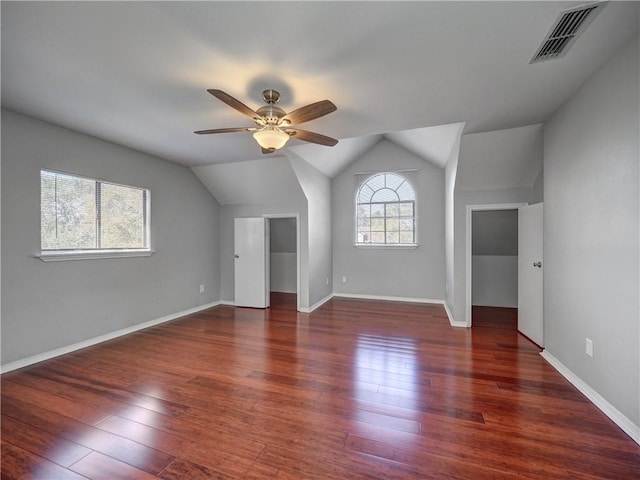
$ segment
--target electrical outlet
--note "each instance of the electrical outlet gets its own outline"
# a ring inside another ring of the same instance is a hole
[[[586,345],[585,343],[586,351],[586,355],[590,356],[588,357],[593,357],[593,340],[589,338],[586,338]]]
[[[329,279],[327,276],[326,280],[326,284],[328,287],[329,283]]]
[[[201,284],[199,288],[200,293],[204,293],[205,289],[205,288],[204,284]]]
[[[347,282],[347,278],[348,277],[344,276],[342,278],[342,283],[346,283]]]

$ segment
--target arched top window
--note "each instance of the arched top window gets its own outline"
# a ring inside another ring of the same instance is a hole
[[[362,184],[357,193],[356,200],[356,245],[415,245],[415,194],[413,189],[404,177],[396,173],[385,172],[373,175]]]

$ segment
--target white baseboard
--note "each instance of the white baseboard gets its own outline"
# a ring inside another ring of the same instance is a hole
[[[332,293],[309,307],[300,307],[299,312],[304,313],[311,313],[328,301],[335,297],[362,299],[366,299],[388,301],[393,301],[417,303],[434,304],[443,305],[451,325],[458,327],[467,327],[466,324],[453,322],[453,317],[449,309],[444,300],[409,297],[386,296],[363,294],[339,293]],[[235,306],[233,301],[222,301],[218,302],[222,305]]]
[[[443,305],[444,307],[450,322],[451,326],[458,328],[469,328],[470,326],[465,322],[461,322],[455,321],[454,317],[452,313],[449,308],[448,304],[444,300]]]
[[[334,293],[333,296],[346,298],[367,299],[389,301],[394,301],[416,303],[437,304],[443,306],[451,325],[455,327],[467,327],[466,323],[455,322],[446,302],[441,299],[433,299],[410,297],[383,296],[377,295],[361,294],[339,293]]]
[[[333,293],[333,296],[338,297],[348,298],[363,299],[367,299],[389,301],[393,301],[417,303],[443,304],[444,300],[409,297],[385,296],[377,295],[363,294],[341,293]]]
[[[91,346],[147,328],[176,319],[177,318],[220,305],[224,302],[214,302],[208,304],[202,305],[169,315],[118,330],[70,345],[35,355],[0,366],[1,374],[31,365],[84,348]]]
[[[312,312],[321,306],[325,303],[333,298],[334,294],[329,294],[329,295],[317,302],[315,304],[310,307],[300,307],[299,311],[303,313],[310,313]]]
[[[640,426],[636,425],[582,380],[551,354],[545,350],[539,354],[550,364],[566,379],[573,385],[628,435],[637,443],[640,445]]]

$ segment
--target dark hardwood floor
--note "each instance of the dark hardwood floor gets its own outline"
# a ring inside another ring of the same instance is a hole
[[[487,306],[474,306],[472,308],[472,324],[474,328],[506,329],[515,332],[517,329],[518,309],[516,308],[495,307]]]
[[[539,356],[539,348],[506,326],[465,329],[451,328],[442,306],[334,298],[312,314],[295,313],[295,298],[276,294],[268,311],[220,306],[2,376],[2,479],[43,479],[86,478],[97,479],[475,479],[630,479],[640,477],[640,448]]]

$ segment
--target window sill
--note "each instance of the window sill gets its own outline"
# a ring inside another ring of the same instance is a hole
[[[148,257],[155,253],[155,250],[115,250],[111,251],[105,250],[106,251],[92,252],[59,252],[55,253],[51,252],[42,252],[34,256],[44,262],[51,262],[77,260],[87,260],[100,259],[119,258],[142,257]]]
[[[394,249],[403,250],[416,249],[418,246],[418,244],[399,244],[395,245],[381,244],[354,244],[354,247],[358,248],[367,249]]]

